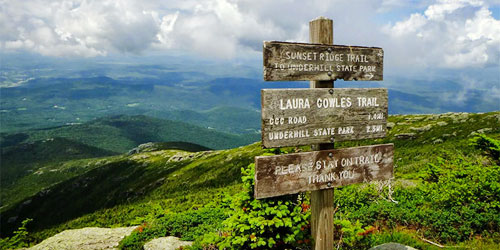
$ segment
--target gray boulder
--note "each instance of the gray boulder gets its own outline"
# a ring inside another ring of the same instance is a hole
[[[368,250],[418,250],[414,248],[404,245],[397,243],[387,243],[380,245],[371,248]]]
[[[100,250],[117,249],[120,241],[125,237],[131,234],[131,232],[137,227],[107,228],[88,227],[88,228],[66,230],[47,239],[28,249],[31,250]]]
[[[173,236],[169,236],[167,237],[163,237],[151,240],[144,245],[144,250],[174,250],[180,247],[185,246],[191,246],[193,243],[189,241],[182,241],[178,238]]]

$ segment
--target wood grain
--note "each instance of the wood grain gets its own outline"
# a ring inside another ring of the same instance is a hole
[[[263,45],[263,54],[264,80],[271,81],[324,80],[331,80],[342,79],[348,81],[354,80],[367,81],[378,81],[383,80],[383,57],[384,53],[382,48],[353,46],[300,43],[293,43],[273,41],[265,41]]]
[[[326,150],[271,156],[259,156],[255,158],[255,185],[254,194],[257,199],[284,195],[307,191],[326,189],[358,183],[367,182],[375,180],[386,180],[393,177],[393,160],[394,148],[393,144],[383,144],[381,145],[375,145],[341,149]]]
[[[333,250],[334,240],[332,236],[334,233],[334,213],[333,209],[334,193],[334,189],[326,189],[313,191],[312,190],[310,199],[311,203],[311,216],[310,220],[311,230],[311,234],[313,241],[313,249],[322,250]],[[319,17],[309,23],[309,28],[310,42],[313,43],[333,45],[333,20],[323,17]],[[334,80],[328,80],[326,81],[310,81],[310,88],[334,88]],[[334,149],[334,143],[317,144],[315,148],[318,150]]]
[[[336,141],[355,140],[385,137],[388,111],[388,94],[387,89],[380,88],[368,89],[339,88],[333,89],[321,88],[317,89],[261,89],[262,119],[262,138],[263,148],[275,147],[305,145],[319,143],[331,143],[332,139]]]

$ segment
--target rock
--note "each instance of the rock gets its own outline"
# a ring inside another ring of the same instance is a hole
[[[482,128],[484,129],[480,129],[476,131],[471,132],[469,135],[469,137],[480,134],[484,134],[484,133],[492,131],[492,128]]]
[[[411,139],[415,138],[415,133],[400,133],[402,134],[397,134],[394,136],[398,139]]]
[[[157,150],[156,144],[152,142],[148,142],[148,143],[141,144],[135,148],[131,149],[128,153],[128,155],[131,155],[144,152],[149,152]]]
[[[440,115],[432,114],[434,115],[428,115],[426,119],[423,121],[436,120],[440,118]]]
[[[443,140],[441,139],[437,139],[433,141],[433,144],[443,143]]]
[[[411,130],[419,132],[422,132],[430,130],[432,127],[433,126],[429,124],[421,127],[410,127],[410,131]]]
[[[477,130],[477,133],[484,134],[484,133],[492,131],[492,128],[485,128]]]
[[[7,222],[10,223],[12,223],[16,221],[18,217],[19,216],[12,216],[14,217],[9,217]]]
[[[137,227],[107,228],[88,227],[90,228],[87,228],[67,230],[55,235],[28,249],[31,250],[74,250],[78,249],[84,250],[117,249],[120,241],[125,237],[131,234],[131,232]]]
[[[387,127],[389,130],[393,128],[395,125],[395,123],[391,122],[387,122]]]
[[[193,243],[189,241],[181,241],[179,238],[171,236],[167,236],[169,237],[163,237],[155,239],[152,240],[146,243],[145,242],[144,249],[147,250],[174,250],[180,247],[185,246],[191,246]]]
[[[387,243],[380,245],[371,248],[368,250],[418,250],[414,248],[404,245],[397,243]]]
[[[438,123],[437,121],[437,125],[441,126],[445,126],[449,124],[448,123],[443,121],[439,121]]]

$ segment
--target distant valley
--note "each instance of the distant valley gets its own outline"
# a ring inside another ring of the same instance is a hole
[[[115,79],[107,77],[73,78],[36,78],[16,87],[0,88],[1,97],[0,104],[0,132],[18,132],[22,130],[79,124],[106,116],[119,115],[142,115],[184,122],[203,127],[229,133],[240,134],[258,134],[260,129],[260,88],[288,88],[307,87],[309,83],[303,82],[286,83],[278,82],[266,82],[253,78],[208,78],[204,80],[193,80],[181,72],[164,75],[165,79],[149,78],[123,78]],[[486,98],[486,90],[469,90],[467,98],[461,101],[458,97],[453,97],[453,93],[460,95],[460,86],[452,81],[438,82],[413,81],[402,79],[392,79],[381,83],[365,82],[336,82],[335,87],[389,87],[389,113],[394,114],[434,113],[451,112],[476,112],[493,111],[499,109],[498,99]],[[410,94],[407,90],[414,90]],[[442,92],[448,93],[445,97]]]

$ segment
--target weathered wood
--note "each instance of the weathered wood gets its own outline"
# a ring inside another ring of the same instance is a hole
[[[334,189],[326,189],[320,190],[312,191],[310,196],[311,202],[311,233],[313,237],[314,241],[313,249],[328,250],[334,250],[334,206],[333,208],[334,200]]]
[[[269,81],[323,80],[334,80],[339,79],[368,81],[383,80],[383,48],[336,45],[313,44],[307,43],[295,43],[272,41],[266,41],[263,45],[264,80]]]
[[[317,190],[311,192],[311,217],[310,221],[311,227],[311,234],[313,241],[313,249],[322,250],[333,250],[333,237],[334,233],[333,218],[334,213],[333,211],[334,189],[327,189],[325,190]],[[310,42],[320,44],[333,45],[333,20],[324,17],[320,17],[309,22],[309,28]],[[310,88],[334,88],[334,80],[328,80],[326,81],[310,81]],[[333,141],[330,143],[311,145],[315,150],[334,149],[334,145]]]
[[[367,182],[375,180],[386,180],[393,177],[393,154],[394,148],[393,144],[383,144],[350,148],[317,151],[271,156],[257,156],[255,159],[255,198],[259,199],[307,191],[326,189],[358,183]]]
[[[314,89],[261,89],[262,119],[262,139],[263,147],[275,147],[305,145],[316,143],[331,143],[337,141],[354,140],[385,137],[388,111],[388,94],[387,89],[379,88],[370,89],[366,88],[356,89],[352,88],[342,89],[335,89],[318,88]]]

